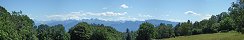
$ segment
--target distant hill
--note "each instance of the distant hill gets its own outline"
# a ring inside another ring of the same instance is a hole
[[[51,20],[53,21],[35,21],[36,23],[34,24],[38,25],[43,24],[52,25],[50,26],[54,25],[61,24],[65,26],[65,30],[67,31],[68,30],[75,25],[80,22],[86,22],[91,24],[92,23],[99,24],[103,24],[107,26],[111,26],[119,31],[124,32],[126,31],[126,28],[128,28],[133,31],[137,30],[138,29],[140,24],[144,22],[149,22],[155,25],[159,25],[160,23],[171,24],[174,26],[180,22],[174,22],[163,20],[152,19],[143,21],[108,21],[96,19],[84,19],[82,20],[71,20],[57,21]]]

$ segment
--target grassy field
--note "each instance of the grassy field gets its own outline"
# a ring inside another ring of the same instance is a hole
[[[161,39],[162,40],[244,40],[244,34],[242,34],[235,32],[228,32],[226,33],[221,33],[207,34],[194,35],[190,36],[182,36],[173,38]]]

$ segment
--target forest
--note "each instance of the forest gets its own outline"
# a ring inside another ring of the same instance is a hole
[[[148,22],[143,22],[145,23],[140,24],[139,29],[136,31],[131,31],[128,29],[126,29],[126,32],[120,32],[110,26],[106,26],[102,24],[94,24],[96,23],[91,24],[84,22],[80,22],[73,27],[67,31],[65,31],[64,25],[60,24],[52,26],[51,26],[44,24],[39,25],[35,25],[33,20],[28,17],[27,15],[23,14],[22,15],[22,11],[16,11],[8,12],[5,8],[1,6],[0,9],[0,40],[150,40],[157,39],[172,38],[180,36],[187,36],[203,34],[222,33],[228,32],[231,31],[235,31],[239,33],[244,34],[244,0],[238,0],[241,2],[233,2],[231,6],[229,7],[227,12],[223,12],[217,15],[212,15],[211,18],[202,20],[203,21],[196,21],[194,22],[189,20],[186,22],[182,22],[174,26],[172,24],[168,24],[162,23],[158,25],[160,26],[156,26]]]

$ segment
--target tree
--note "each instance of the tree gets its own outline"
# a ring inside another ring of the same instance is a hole
[[[192,24],[189,19],[187,22],[184,22],[180,24],[179,23],[175,29],[177,33],[176,35],[184,36],[185,35],[191,35],[192,33],[192,29],[193,29]]]
[[[200,26],[202,30],[202,33],[215,33],[216,31],[215,32],[212,26],[212,23],[210,26],[210,21],[206,19],[205,19],[201,21],[200,22]]]
[[[38,40],[49,40],[47,39],[51,40],[52,39],[48,37],[48,28],[49,26],[45,24],[41,24],[40,26],[39,24],[37,31],[38,31],[38,35],[36,36],[40,39]]]
[[[91,35],[91,39],[89,40],[109,40],[109,39],[106,33],[101,30],[98,30],[92,33],[94,34]]]
[[[49,34],[50,34],[52,39],[55,40],[69,40],[70,38],[68,33],[64,31],[66,30],[65,29],[63,25],[59,24],[57,25],[55,25],[49,28]]]
[[[69,31],[71,38],[71,40],[89,40],[92,34],[91,26],[85,22],[81,22],[79,23],[70,29]]]
[[[126,34],[126,40],[131,40],[131,34],[128,28],[127,27],[126,32],[127,36]]]
[[[208,22],[208,26],[210,30],[211,31],[207,33],[216,33],[217,31],[218,26],[219,28],[218,20],[219,20],[217,16],[213,15],[212,15]]]
[[[234,30],[235,26],[234,28],[234,21],[229,17],[226,18],[220,21],[220,26],[218,30],[224,32]]]
[[[214,32],[219,32],[221,30],[219,30],[221,26],[220,27],[220,23],[216,23],[212,24],[212,27],[211,27]]]
[[[39,25],[37,30],[39,34],[37,35],[39,39],[40,40],[69,40],[70,38],[69,34],[66,32],[65,33],[64,26],[60,24],[52,26],[49,26],[45,24],[40,24],[42,25]]]
[[[173,28],[173,25],[171,24],[167,24],[168,29],[170,36],[168,37],[174,37],[175,35]]]
[[[105,38],[106,39],[100,39],[103,40],[121,40],[123,37],[121,32],[119,32],[115,29],[110,26],[94,26],[94,30],[95,28],[94,32],[98,31],[99,32],[103,32],[105,34],[103,34]]]
[[[174,34],[172,27],[173,27],[172,24],[168,24],[166,25],[163,23],[159,23],[161,24],[157,27],[156,27],[155,31],[156,29],[157,34],[156,39],[169,38],[175,35]]]
[[[85,22],[81,22],[79,23],[75,26],[69,30],[70,36],[71,36],[71,40],[120,40],[124,37],[122,37],[122,33],[117,31],[117,30],[109,26],[105,26],[102,24],[89,24]]]
[[[139,35],[136,37],[136,40],[151,40],[151,39],[153,35],[152,34],[154,31],[154,25],[150,23],[146,22],[141,24],[137,34]]]
[[[237,0],[237,2],[233,2],[231,8],[230,6],[228,10],[231,17],[232,18],[233,18],[235,25],[237,31],[243,33],[244,33],[244,24],[243,26],[244,22],[244,9],[243,11],[244,7],[244,4],[243,6],[244,2],[243,0]]]
[[[91,25],[93,28],[93,34],[97,32],[98,33],[105,33],[103,34],[97,34],[102,36],[100,37],[95,37],[95,39],[104,40],[122,40],[123,39],[122,32],[120,32],[110,26],[106,26],[102,24],[95,24]],[[93,39],[93,38],[94,37],[90,38]],[[103,39],[98,39],[101,38]],[[96,36],[96,35],[95,34],[95,36]]]
[[[17,12],[15,11],[11,12],[11,13],[7,11],[4,7],[0,6],[0,33],[1,31],[0,35],[4,35],[0,38],[0,40],[22,40],[20,39],[25,40],[37,40],[36,33],[36,32],[33,27],[34,23],[33,20],[32,20],[26,15],[22,14],[22,11]]]
[[[200,22],[196,21],[193,25],[192,33],[193,35],[200,34],[202,33],[202,29],[200,25]]]
[[[181,25],[181,23],[178,23],[173,29],[175,33],[175,36],[180,36],[180,32],[179,28]]]

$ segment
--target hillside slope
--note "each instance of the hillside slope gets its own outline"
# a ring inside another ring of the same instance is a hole
[[[173,38],[163,39],[161,40],[244,40],[244,34],[242,34],[235,32],[229,32],[227,33],[221,33],[207,34],[194,35],[190,36],[182,36]]]

